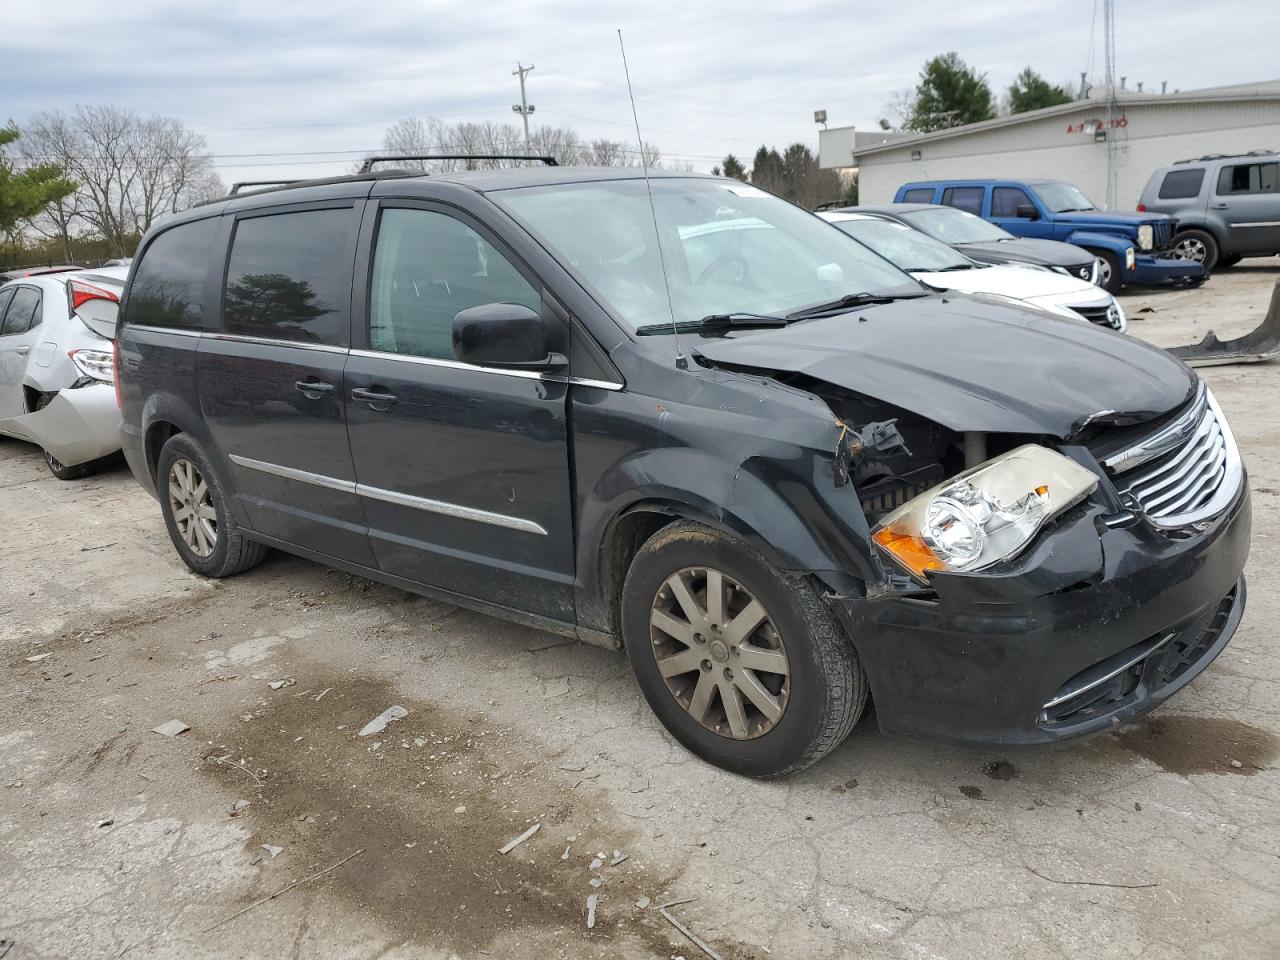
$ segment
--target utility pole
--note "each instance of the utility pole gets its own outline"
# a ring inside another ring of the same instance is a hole
[[[535,68],[532,64],[526,68],[519,62],[517,68],[512,74],[519,77],[521,96],[521,103],[512,107],[513,111],[522,115],[526,153],[532,153],[529,126],[529,115],[533,113],[535,108],[527,102],[526,91],[526,75]]]

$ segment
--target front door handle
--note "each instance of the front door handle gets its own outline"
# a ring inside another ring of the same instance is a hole
[[[20,356],[25,356],[29,354],[31,348],[27,345],[16,347],[15,352]]]
[[[357,402],[367,404],[373,411],[384,411],[397,402],[397,397],[389,392],[375,388],[356,388],[351,391],[351,398]]]
[[[295,381],[295,388],[305,396],[310,399],[319,399],[334,392],[336,387],[333,384],[324,382],[307,380]]]
[[[1223,210],[1228,209],[1229,205],[1226,203],[1217,203],[1212,205],[1212,209]]]

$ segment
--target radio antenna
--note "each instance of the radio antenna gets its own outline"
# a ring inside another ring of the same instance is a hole
[[[676,355],[675,359],[677,368],[684,370],[688,368],[688,362],[681,348],[678,330],[663,251],[660,232],[648,169],[644,144],[640,129],[621,29],[617,31],[637,140],[641,165],[655,233],[655,238],[668,309],[671,319]]]

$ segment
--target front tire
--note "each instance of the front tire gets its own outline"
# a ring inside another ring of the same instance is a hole
[[[51,473],[59,480],[68,481],[82,478],[91,472],[93,462],[71,466],[63,464],[53,454],[46,450],[43,454],[46,464]]]
[[[844,740],[862,713],[868,696],[865,674],[851,642],[809,579],[779,571],[744,543],[703,525],[682,521],[664,527],[641,546],[626,576],[622,600],[622,633],[629,660],[645,698],[667,730],[689,750],[710,763],[739,774],[762,778],[783,776],[809,767]]]
[[[1102,250],[1093,251],[1099,262],[1100,278],[1100,285],[1114,296],[1118,294],[1124,286],[1122,265],[1118,257],[1113,252]]]
[[[171,437],[162,448],[157,468],[157,488],[167,529],[177,552],[189,568],[202,576],[220,578],[241,572],[259,564],[265,556],[265,546],[246,538],[229,510],[228,498],[204,451],[188,435],[179,433]]]
[[[1207,231],[1196,229],[1181,230],[1175,237],[1173,249],[1177,258],[1187,260],[1201,264],[1207,273],[1217,266],[1220,251],[1216,239]]]

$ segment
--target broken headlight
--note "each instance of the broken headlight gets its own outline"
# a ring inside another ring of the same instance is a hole
[[[69,352],[69,356],[76,367],[83,375],[96,380],[109,383],[113,382],[113,356],[111,352],[86,349],[77,349]]]
[[[1097,487],[1096,475],[1060,454],[1039,445],[1025,445],[961,473],[923,493],[884,518],[871,534],[875,543],[910,573],[921,578],[929,571],[976,571],[1015,556],[1030,542],[1043,525],[1087,497]]]

